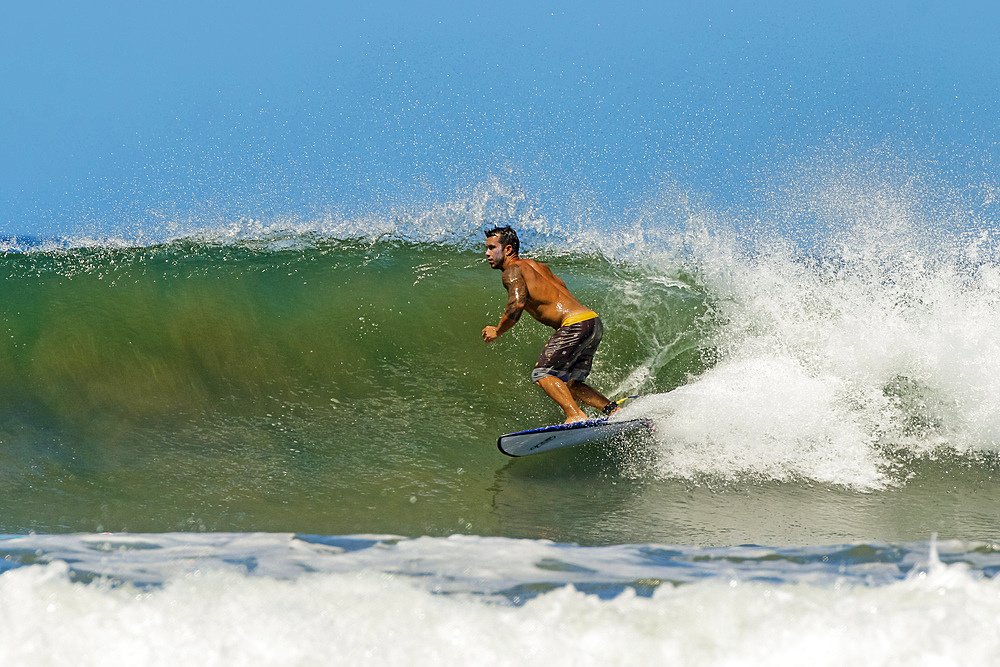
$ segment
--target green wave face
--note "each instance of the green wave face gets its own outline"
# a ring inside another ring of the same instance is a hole
[[[10,532],[27,529],[289,529],[334,533],[372,530],[372,512],[380,515],[379,530],[416,534],[464,530],[474,516],[455,507],[483,505],[482,471],[496,464],[496,435],[558,420],[558,411],[528,379],[532,364],[550,330],[527,318],[493,346],[482,343],[481,328],[497,321],[506,299],[499,277],[476,252],[444,246],[381,242],[319,241],[285,249],[257,244],[200,244],[180,242],[150,248],[100,249],[6,255],[0,265],[6,288],[0,303],[0,434],[6,493],[15,510],[0,529]],[[549,257],[550,262],[583,302],[601,312],[607,329],[591,380],[608,394],[667,391],[703,367],[697,321],[706,305],[692,285],[648,277],[600,258]],[[420,500],[436,498],[441,507],[428,513]],[[463,504],[463,492],[477,499]]]

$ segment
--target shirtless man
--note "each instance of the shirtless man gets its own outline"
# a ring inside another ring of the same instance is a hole
[[[580,409],[578,401],[611,415],[617,408],[617,404],[583,382],[590,373],[593,357],[603,334],[603,326],[597,314],[579,303],[571,294],[564,283],[543,263],[519,257],[519,240],[515,231],[508,226],[486,230],[486,257],[492,268],[502,271],[502,282],[508,293],[508,302],[497,326],[487,326],[482,330],[483,341],[490,343],[514,326],[525,311],[540,322],[556,330],[541,352],[530,378],[566,412],[566,423],[587,420],[587,415]]]

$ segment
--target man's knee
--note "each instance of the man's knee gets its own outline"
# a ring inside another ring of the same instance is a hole
[[[556,379],[560,379],[557,374],[550,369],[536,367],[531,374],[531,380],[536,384],[538,384],[546,378],[551,377]]]

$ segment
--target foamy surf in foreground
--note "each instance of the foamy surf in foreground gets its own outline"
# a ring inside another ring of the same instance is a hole
[[[10,665],[197,664],[515,664],[546,665],[595,664],[766,665],[821,664],[986,665],[1000,649],[999,555],[995,545],[960,543],[791,548],[735,547],[704,549],[650,545],[579,547],[535,540],[467,537],[406,539],[368,536],[323,537],[270,534],[170,534],[166,535],[84,535],[7,537],[0,542],[8,570],[0,576],[0,661]]]

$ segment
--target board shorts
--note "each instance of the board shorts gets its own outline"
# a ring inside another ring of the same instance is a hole
[[[582,382],[590,373],[594,356],[603,334],[603,325],[596,313],[588,313],[572,317],[555,331],[544,347],[531,374],[532,381],[537,382],[543,377],[554,376],[567,383],[571,381]]]

